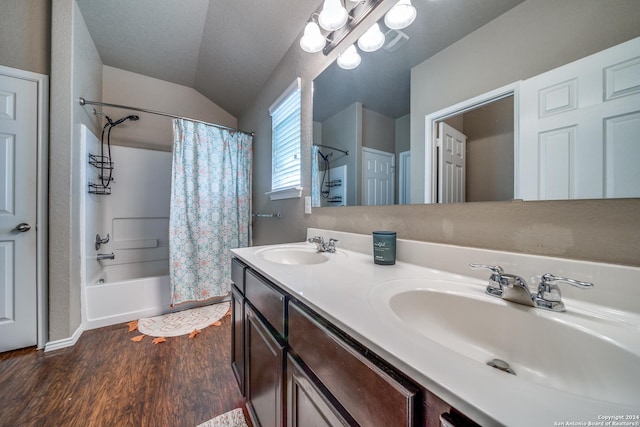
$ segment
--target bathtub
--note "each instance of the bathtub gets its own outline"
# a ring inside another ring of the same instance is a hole
[[[105,267],[101,273],[95,277],[89,285],[85,287],[84,329],[92,329],[131,321],[144,317],[148,317],[186,309],[230,299],[228,297],[221,297],[216,300],[181,304],[175,308],[170,307],[170,284],[168,275],[162,275],[128,278],[123,270]]]

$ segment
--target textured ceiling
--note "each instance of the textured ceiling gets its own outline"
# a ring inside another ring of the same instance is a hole
[[[289,48],[296,40],[312,12],[320,6],[321,0],[136,0],[76,0],[94,42],[104,64],[137,73],[191,87],[201,93],[236,117],[240,116],[254,98]]]

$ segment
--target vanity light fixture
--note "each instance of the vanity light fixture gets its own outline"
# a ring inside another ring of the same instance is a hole
[[[372,52],[377,50],[383,46],[385,41],[385,35],[381,31],[378,23],[374,23],[359,39],[357,43],[361,51],[368,52]]]
[[[384,0],[324,0],[322,10],[318,13],[314,13],[305,27],[304,33],[300,40],[300,46],[306,52],[315,53],[321,50],[327,55],[335,49],[375,8],[381,4]],[[404,28],[412,23],[416,16],[416,11],[409,0],[400,0],[387,13],[384,19],[385,25],[392,29]],[[357,43],[360,50],[364,52],[372,52],[382,47],[385,42],[385,36],[380,28],[380,24],[375,23],[361,36]],[[339,56],[338,63],[342,68],[353,69],[361,63],[361,57],[353,44]],[[342,1],[356,4],[347,11]],[[390,27],[387,20],[396,27]]]
[[[328,31],[334,31],[339,29],[344,26],[348,18],[348,12],[342,4],[342,0],[324,0],[323,8],[319,15],[318,20],[319,25],[324,29]]]
[[[303,50],[310,53],[315,53],[321,51],[325,47],[326,39],[322,34],[318,25],[314,21],[310,21],[305,27],[304,34],[300,41],[300,45]]]
[[[361,62],[361,58],[356,49],[355,45],[351,45],[341,54],[339,56],[337,60],[337,64],[342,68],[348,70],[356,68]]]
[[[398,30],[408,27],[415,19],[417,13],[415,7],[411,4],[411,0],[399,0],[397,4],[392,7],[385,15],[384,21],[386,26],[390,29]]]

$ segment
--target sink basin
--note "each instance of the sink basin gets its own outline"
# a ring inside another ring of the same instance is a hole
[[[435,280],[406,280],[387,282],[373,290],[370,299],[373,306],[388,314],[416,339],[426,337],[483,365],[481,369],[495,369],[484,364],[494,359],[506,361],[515,373],[517,378],[598,400],[622,404],[636,405],[640,400],[640,332],[637,327],[603,317],[592,316],[585,312],[568,311],[563,313],[555,313],[511,303],[484,294],[482,286]],[[510,375],[504,372],[495,371],[499,375]]]
[[[257,255],[266,260],[274,263],[290,265],[310,265],[324,263],[330,260],[330,254],[322,252],[317,252],[314,248],[290,246],[286,246],[282,247],[275,247],[263,249],[256,252]]]

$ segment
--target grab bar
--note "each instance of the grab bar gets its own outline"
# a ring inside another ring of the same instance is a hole
[[[253,217],[264,218],[281,218],[282,216],[280,212],[276,212],[278,213],[255,213],[252,215]]]

